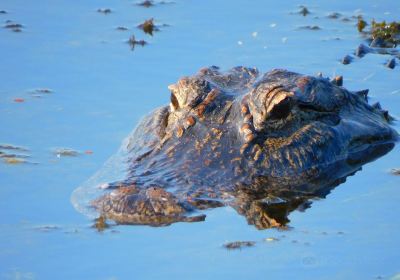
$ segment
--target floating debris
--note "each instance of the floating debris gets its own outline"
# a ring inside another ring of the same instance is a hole
[[[23,25],[16,23],[8,22],[10,23],[8,23],[3,27],[10,29],[19,28],[23,28]]]
[[[40,226],[34,227],[34,231],[35,230],[43,232],[48,232],[58,230],[60,229],[60,227],[56,225],[44,225]]]
[[[53,151],[53,152],[59,159],[62,156],[75,157],[80,155],[80,152],[72,149],[66,148],[58,148]]]
[[[337,12],[334,12],[329,14],[328,13],[327,18],[333,19],[337,19],[343,16],[341,15],[343,14],[341,14]]]
[[[6,23],[6,25],[4,25],[4,28],[9,29],[14,32],[21,32],[24,27],[22,24],[11,22],[13,21],[7,20]]]
[[[394,69],[396,65],[396,61],[395,58],[391,58],[386,64],[385,66],[391,69]]]
[[[320,30],[322,29],[318,26],[316,25],[310,26],[312,25],[308,25],[306,26],[302,26],[297,29],[308,30],[312,30],[317,31],[315,30]]]
[[[400,168],[395,168],[391,169],[390,173],[393,175],[400,175]]]
[[[300,9],[297,13],[301,15],[306,16],[309,14],[310,14],[310,12],[307,7],[306,7],[302,5],[300,7],[299,5]]]
[[[115,28],[117,29],[115,30],[121,31],[125,31],[129,30],[127,27],[119,26]]]
[[[227,249],[231,250],[236,249],[242,249],[244,247],[252,247],[256,244],[255,243],[254,241],[237,241],[233,242],[226,243],[222,246],[225,247]]]
[[[139,28],[143,30],[146,34],[150,34],[152,36],[154,31],[159,31],[159,28],[156,26],[155,26],[153,18],[146,20],[141,24],[137,26]]]
[[[25,99],[21,98],[16,98],[15,97],[14,102],[19,103],[21,103],[25,101]]]
[[[167,4],[172,4],[175,2],[169,1],[170,2],[164,1],[162,1],[157,3],[151,0],[147,0],[140,2],[135,5],[141,6],[147,8],[154,6],[158,4],[162,5]]]
[[[35,92],[40,93],[44,93],[49,94],[54,92],[50,89],[46,88],[39,88],[35,90]]]
[[[136,40],[135,36],[133,35],[129,38],[128,43],[131,47],[131,50],[135,50],[134,49],[136,45],[141,45],[142,47],[146,45],[147,43],[146,41],[142,40]]]
[[[106,15],[111,13],[113,11],[111,9],[107,8],[100,8],[96,11],[100,13],[106,14]]]
[[[148,8],[155,5],[153,1],[149,0],[146,0],[144,1],[136,4],[139,6],[142,6]]]
[[[100,216],[94,220],[94,224],[93,227],[97,229],[98,232],[101,232],[110,227],[110,225],[106,222],[106,218],[104,216]]]
[[[279,241],[279,239],[274,237],[267,237],[269,238],[265,238],[264,241],[269,242],[274,242]]]
[[[84,151],[84,153],[88,155],[94,154],[93,153],[93,151],[89,150]]]
[[[7,14],[7,11],[3,10],[0,10],[0,14]]]

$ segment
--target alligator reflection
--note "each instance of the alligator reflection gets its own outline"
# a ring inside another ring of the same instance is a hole
[[[249,224],[256,226],[259,229],[265,229],[273,227],[285,228],[290,221],[287,216],[293,211],[298,210],[303,211],[311,206],[313,200],[325,198],[336,187],[345,182],[347,177],[352,175],[361,170],[363,165],[376,159],[384,155],[394,148],[394,143],[386,143],[375,146],[372,146],[366,151],[351,155],[348,159],[336,162],[331,165],[326,167],[322,175],[317,178],[310,178],[304,181],[292,184],[285,182],[273,181],[267,178],[256,178],[252,185],[243,185],[239,187],[235,195],[235,199],[230,205],[237,210],[238,213],[245,216]]]

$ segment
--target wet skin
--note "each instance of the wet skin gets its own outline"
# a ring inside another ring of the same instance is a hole
[[[397,137],[396,131],[389,126],[389,114],[380,108],[380,104],[368,105],[367,91],[351,92],[340,86],[343,79],[337,78],[330,81],[326,78],[306,76],[284,70],[273,70],[262,75],[254,68],[236,67],[222,74],[217,67],[203,68],[195,76],[181,78],[176,84],[169,86],[171,93],[170,105],[157,109],[144,118],[130,138],[126,148],[130,154],[129,171],[125,181],[109,183],[104,195],[91,202],[93,207],[104,217],[122,224],[141,224],[160,226],[183,221],[190,222],[203,221],[205,217],[201,210],[224,206],[231,206],[258,228],[285,227],[289,221],[287,217],[290,212],[296,209],[309,207],[312,199],[325,197],[331,190],[360,169],[362,165],[383,155],[391,150]]]

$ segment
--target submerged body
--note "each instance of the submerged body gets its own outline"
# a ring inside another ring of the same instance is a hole
[[[386,153],[393,147],[397,134],[390,126],[388,113],[380,108],[380,104],[368,105],[367,91],[351,92],[339,85],[338,80],[329,81],[325,78],[306,76],[284,70],[273,70],[261,76],[255,68],[236,67],[222,74],[217,67],[203,68],[197,75],[183,78],[169,88],[171,92],[171,101],[169,105],[155,110],[142,121],[128,141],[126,148],[129,158],[129,169],[126,179],[119,182],[111,182],[105,189],[107,193],[92,201],[92,205],[101,215],[118,223],[131,224],[165,225],[180,221],[203,221],[206,215],[196,214],[198,210],[228,205],[233,207],[259,228],[280,227],[288,223],[287,214],[295,209],[308,207],[310,198],[325,197],[330,190],[360,169],[361,165]]]

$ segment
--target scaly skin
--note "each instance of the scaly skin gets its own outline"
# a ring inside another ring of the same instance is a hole
[[[256,69],[237,67],[225,73],[220,73],[216,66],[199,70],[197,75],[180,79],[176,84],[169,86],[171,93],[171,103],[154,111],[142,121],[131,138],[128,147],[132,157],[128,176],[125,181],[109,184],[112,191],[97,199],[92,203],[102,216],[124,224],[144,224],[158,226],[181,221],[191,222],[204,220],[205,215],[190,215],[196,210],[218,207],[229,205],[247,218],[248,222],[260,228],[283,227],[288,221],[287,215],[295,209],[309,207],[310,199],[327,196],[329,191],[360,169],[361,165],[386,153],[393,147],[397,134],[389,125],[389,115],[377,105],[369,106],[366,96],[367,91],[351,92],[340,86],[340,78],[331,82],[324,78],[305,76],[284,70],[272,70],[261,77]]]

